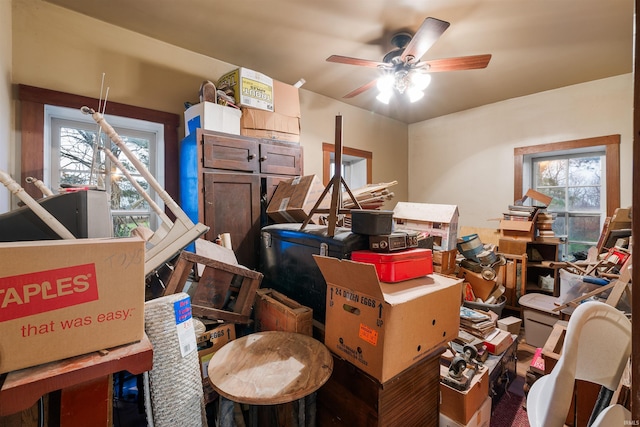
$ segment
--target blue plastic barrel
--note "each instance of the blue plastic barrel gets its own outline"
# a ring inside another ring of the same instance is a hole
[[[179,199],[178,203],[182,209],[191,220],[195,224],[199,222],[198,199],[198,178],[197,155],[197,143],[196,132],[192,132],[180,142],[179,153]],[[195,243],[192,243],[184,249],[195,253]]]

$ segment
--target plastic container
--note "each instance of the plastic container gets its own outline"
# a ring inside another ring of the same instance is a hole
[[[393,211],[385,210],[376,210],[354,209],[351,212],[351,228],[353,233],[367,235],[387,235],[392,233],[393,229]]]
[[[379,253],[367,250],[352,251],[351,260],[354,261],[374,264],[380,281],[393,283],[420,277],[433,273],[433,266],[432,251],[429,249],[416,248],[398,252],[388,253]]]
[[[504,295],[500,297],[497,303],[493,304],[489,304],[485,303],[470,301],[464,301],[463,306],[473,309],[477,309],[485,311],[492,311],[499,316],[501,316],[503,310],[506,304],[506,299]]]
[[[539,293],[531,293],[521,296],[518,302],[523,309],[523,314],[526,344],[536,347],[543,347],[552,332],[553,326],[559,319],[559,313],[552,311],[556,306],[557,298],[552,296]]]

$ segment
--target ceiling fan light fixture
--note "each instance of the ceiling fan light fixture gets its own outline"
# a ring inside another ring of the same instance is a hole
[[[419,72],[413,72],[411,75],[411,85],[417,89],[422,91],[426,89],[429,85],[431,81],[431,77],[430,74]]]
[[[416,102],[424,97],[424,91],[415,87],[412,87],[407,90],[407,93],[409,97],[410,102],[412,103]]]
[[[384,74],[378,78],[376,86],[380,92],[391,92],[394,86],[394,76],[391,74]]]
[[[385,91],[380,91],[376,98],[379,101],[384,104],[388,104],[392,95],[392,90],[383,90]]]

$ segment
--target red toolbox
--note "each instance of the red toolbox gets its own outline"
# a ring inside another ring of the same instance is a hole
[[[351,252],[351,260],[354,261],[374,264],[380,281],[393,283],[424,276],[433,273],[432,249],[415,248],[403,251],[388,253],[379,253],[368,250],[359,250]]]

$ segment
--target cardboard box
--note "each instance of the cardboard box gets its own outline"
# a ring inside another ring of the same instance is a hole
[[[499,227],[502,238],[527,241],[533,241],[535,236],[535,229],[534,225],[535,221],[511,220],[501,219]]]
[[[428,232],[434,239],[434,249],[447,251],[457,249],[458,209],[456,205],[429,204],[421,203],[399,202],[394,209],[394,218],[397,231],[402,229]]]
[[[275,191],[267,207],[266,214],[277,223],[298,222],[304,222],[324,190],[324,187],[316,175],[310,175],[306,176],[300,176],[287,180],[281,181]]]
[[[207,331],[203,334],[197,337],[198,351],[198,355],[201,367],[201,376],[203,383],[203,388],[205,403],[211,402],[216,399],[217,394],[208,379],[208,364],[215,353],[226,344],[231,341],[236,339],[235,325],[230,323],[223,323]]]
[[[299,95],[299,89],[293,86],[273,79],[274,95],[274,112],[287,116],[301,118],[301,113]]]
[[[514,316],[510,316],[497,320],[497,327],[502,330],[509,332],[510,334],[519,335],[522,322],[520,318]]]
[[[265,288],[256,290],[256,300],[254,308],[255,313],[256,331],[279,331],[294,332],[312,336],[313,332],[313,310],[282,294],[272,289]]]
[[[295,134],[275,131],[273,130],[253,129],[241,128],[239,133],[243,136],[273,140],[283,141],[295,143],[300,143],[300,134]]]
[[[144,294],[145,286],[144,263],[144,241],[137,238],[114,239],[81,239],[0,243],[0,257],[2,264],[0,283],[0,373],[6,372],[109,348],[141,340],[144,335]]]
[[[325,345],[335,353],[381,382],[385,382],[425,357],[431,352],[457,336],[460,322],[459,315],[461,280],[434,274],[393,284],[378,281],[375,265],[313,255],[327,283],[326,302]]]
[[[275,112],[266,111],[253,108],[242,107],[242,115],[240,123],[242,129],[268,130],[283,133],[298,135],[300,134],[300,119],[296,117],[288,116]]]
[[[236,135],[240,135],[240,121],[242,114],[241,110],[231,107],[221,105],[209,102],[201,102],[190,107],[184,112],[185,126],[185,136],[188,136],[199,128],[232,134]]]
[[[487,397],[481,406],[471,418],[467,424],[462,424],[453,420],[441,413],[439,419],[439,427],[489,427],[491,420],[491,413],[492,401],[491,397]]]
[[[440,413],[450,419],[463,425],[468,424],[487,399],[489,390],[489,382],[488,369],[483,367],[481,372],[475,375],[471,382],[470,387],[464,391],[457,390],[441,382],[440,385],[441,398],[440,407]],[[440,377],[448,375],[448,367],[440,365]]]
[[[513,338],[510,332],[499,329],[495,329],[499,332],[495,336],[488,340],[483,341],[485,345],[490,354],[496,355],[500,355],[510,347],[513,343]]]
[[[483,278],[481,273],[474,272],[465,268],[460,267],[458,274],[458,277],[462,278],[471,285],[474,295],[484,301],[486,301],[497,288],[497,284],[496,280],[487,280]]]
[[[220,77],[216,86],[219,89],[227,85],[233,90],[236,105],[242,107],[249,107],[269,111],[274,111],[274,106],[273,79],[263,74],[256,71],[241,67],[226,74]]]
[[[509,239],[501,238],[500,237],[498,245],[498,251],[503,254],[522,255],[527,253],[527,241],[508,238]]]

